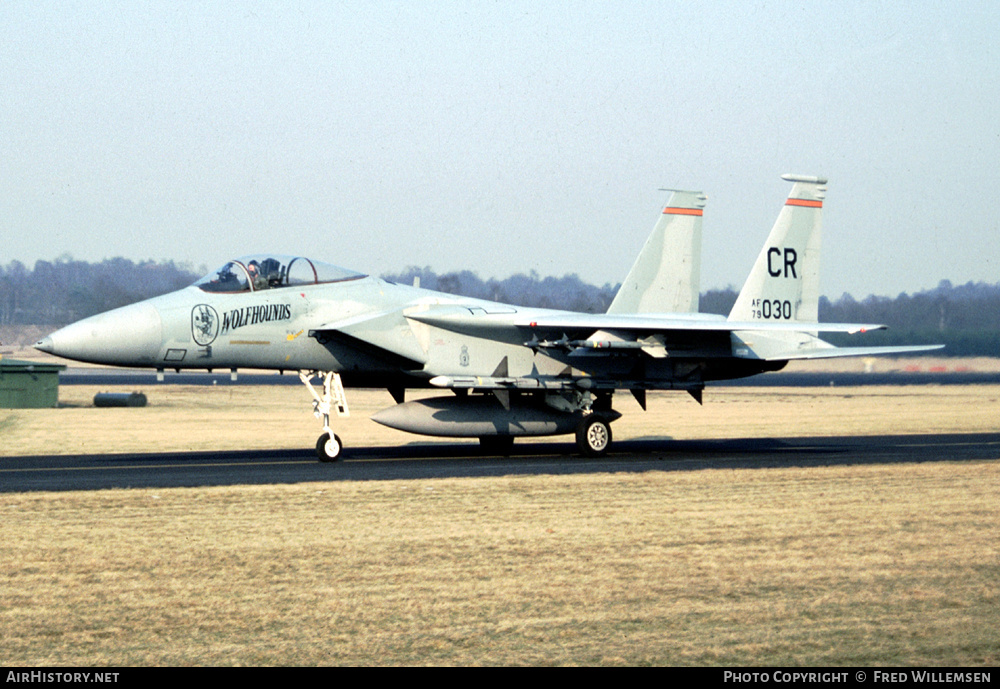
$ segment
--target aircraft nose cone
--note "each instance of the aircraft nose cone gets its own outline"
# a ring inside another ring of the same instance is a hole
[[[52,353],[54,347],[53,342],[51,337],[47,336],[40,340],[34,344],[34,348],[47,353]]]
[[[150,304],[142,302],[84,319],[63,328],[36,343],[37,349],[66,358],[89,362],[116,365],[148,365],[154,362],[162,343],[162,320],[158,310]]]

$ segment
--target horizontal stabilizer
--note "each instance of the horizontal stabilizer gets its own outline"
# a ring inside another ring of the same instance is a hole
[[[943,349],[945,345],[926,345],[924,346],[890,346],[817,348],[810,350],[803,350],[768,356],[763,360],[801,360],[869,356],[888,356],[938,350]]]
[[[865,346],[837,347],[822,340],[810,332],[798,332],[764,331],[758,328],[735,331],[731,334],[733,356],[743,359],[765,361],[781,361],[866,356],[879,356],[905,354],[940,349],[944,345],[888,346]],[[811,328],[813,324],[806,324]]]

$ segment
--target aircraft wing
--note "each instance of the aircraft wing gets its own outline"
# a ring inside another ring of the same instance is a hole
[[[775,321],[771,322],[736,322],[721,318],[689,318],[684,314],[644,314],[633,316],[617,316],[606,314],[582,314],[558,318],[548,318],[517,322],[519,327],[550,330],[568,329],[618,330],[651,332],[696,331],[730,332],[746,330],[771,331],[845,332],[853,333],[884,329],[885,325],[842,323],[810,323]]]
[[[887,326],[876,324],[829,323],[809,323],[780,321],[766,322],[754,321],[740,322],[709,314],[588,314],[541,310],[521,310],[516,315],[506,314],[474,313],[470,309],[454,306],[448,306],[406,315],[409,319],[450,330],[470,334],[485,334],[514,327],[542,333],[553,331],[623,331],[645,333],[665,333],[675,331],[733,332],[738,331],[775,331],[838,332],[853,333],[883,329]]]
[[[418,323],[472,336],[525,345],[537,350],[559,349],[581,355],[600,355],[608,352],[643,354],[662,359],[682,351],[689,353],[704,339],[703,345],[724,349],[737,358],[771,361],[903,354],[941,349],[942,345],[887,347],[836,347],[818,338],[817,333],[860,333],[885,329],[881,324],[774,321],[734,321],[718,315],[691,313],[669,314],[586,314],[544,309],[525,309],[498,305],[494,312],[487,303],[476,301],[469,304],[448,304],[414,309],[371,312],[324,324],[309,331],[316,338],[340,339],[358,348],[390,359],[401,358],[405,368],[417,369],[429,360],[412,326]]]
[[[709,314],[582,314],[539,309],[520,310],[516,313],[490,313],[457,305],[448,305],[406,315],[409,319],[444,329],[480,337],[492,337],[509,341],[518,337],[525,345],[540,349],[557,348],[593,353],[603,350],[640,350],[654,357],[668,357],[672,341],[684,342],[684,349],[688,349],[699,334],[718,343],[721,336],[732,342],[732,355],[738,358],[773,360],[809,359],[900,354],[940,349],[944,345],[885,347],[835,347],[816,337],[817,333],[860,333],[885,329],[883,324],[806,322],[796,321],[735,321]]]

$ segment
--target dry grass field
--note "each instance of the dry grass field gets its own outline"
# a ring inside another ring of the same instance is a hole
[[[321,483],[248,487],[143,489],[0,495],[0,657],[5,665],[476,665],[993,665],[1000,661],[1000,455],[996,461],[750,469]],[[93,409],[94,387],[64,386],[60,410],[0,410],[0,431],[5,455],[311,446],[319,430],[300,387],[148,387],[149,407],[138,409]],[[624,397],[615,437],[707,438],[996,430],[1000,386],[709,390],[702,408],[684,394],[651,396],[648,413]],[[352,393],[352,418],[337,426],[349,447],[405,444],[415,439],[367,421],[367,414],[392,402],[386,391]]]

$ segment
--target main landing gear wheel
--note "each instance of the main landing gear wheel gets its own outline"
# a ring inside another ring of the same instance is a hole
[[[577,446],[582,454],[589,457],[603,456],[609,449],[612,439],[612,434],[609,422],[597,414],[590,414],[581,421],[576,433]]]
[[[325,433],[319,437],[316,447],[317,456],[321,462],[335,462],[339,460],[342,452],[343,446],[341,440],[336,434]]]

